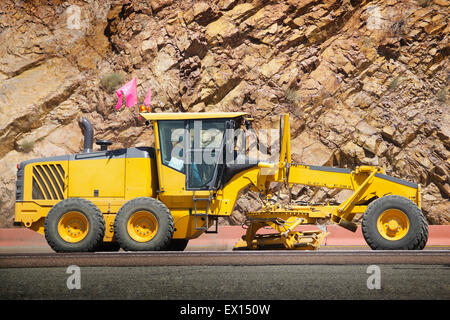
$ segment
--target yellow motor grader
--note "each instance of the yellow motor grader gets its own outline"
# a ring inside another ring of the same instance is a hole
[[[249,157],[244,133],[251,130],[252,119],[244,112],[218,112],[214,113],[140,113],[148,124],[152,123],[155,141],[154,147],[136,147],[108,150],[111,140],[96,140],[99,150],[93,150],[93,127],[86,118],[81,118],[85,138],[83,153],[28,160],[18,164],[15,222],[45,235],[50,246],[57,252],[72,252],[114,250],[138,251],[161,250],[184,250],[190,240],[206,232],[218,232],[218,218],[231,215],[237,199],[245,189],[260,192],[264,203],[261,209],[247,214],[247,231],[236,248],[253,249],[317,249],[327,233],[320,228],[315,231],[298,231],[297,225],[318,224],[328,220],[354,232],[357,227],[353,220],[356,214],[363,214],[362,229],[365,240],[372,249],[420,250],[424,248],[428,237],[428,225],[421,211],[421,194],[420,185],[387,175],[380,167],[362,166],[350,169],[299,164],[292,163],[291,156],[289,115],[282,115],[280,119],[279,160],[271,162],[259,160]],[[288,190],[295,184],[353,190],[352,195],[342,203],[335,205],[313,205],[293,202],[279,203],[275,188],[271,187],[274,183],[286,186]],[[262,228],[273,228],[273,234],[257,233]]]

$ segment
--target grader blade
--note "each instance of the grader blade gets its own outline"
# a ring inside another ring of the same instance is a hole
[[[250,249],[269,250],[282,249],[305,250],[317,250],[320,246],[323,240],[329,233],[321,230],[300,231],[296,230],[296,227],[307,222],[307,219],[300,216],[298,211],[292,211],[279,205],[266,207],[261,211],[247,213],[249,217],[247,231],[240,241],[235,245],[235,249]],[[261,229],[271,229],[277,231],[273,233],[268,233],[256,234]]]
[[[325,237],[330,233],[319,230],[311,230],[313,231],[308,231],[298,232],[300,231],[290,232],[286,235],[280,234],[258,234],[253,236],[250,243],[247,241],[245,236],[235,244],[234,250],[250,250],[254,249],[263,250],[284,250],[288,249],[301,250],[318,250]]]

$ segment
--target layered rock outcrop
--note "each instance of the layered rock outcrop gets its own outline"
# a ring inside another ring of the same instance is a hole
[[[154,1],[17,1],[5,0],[0,5],[0,226],[12,225],[17,162],[32,158],[79,152],[82,148],[82,134],[78,121],[83,114],[94,124],[96,138],[114,140],[113,148],[153,144],[152,131],[137,119],[130,108],[114,112],[115,98],[113,83],[105,81],[114,76],[123,83],[137,76],[139,93],[143,98],[148,87],[152,88],[153,112],[174,111],[246,111],[254,116],[256,129],[274,128],[278,114],[289,112],[292,118],[293,160],[300,163],[346,167],[365,164],[382,166],[390,175],[421,183],[423,190],[423,210],[431,224],[450,224],[450,115],[448,103],[449,55],[448,35],[449,0],[401,1],[326,0],[246,1],[233,0],[201,1],[158,0]],[[315,202],[331,200],[341,201],[349,194],[323,189],[298,187],[293,190],[295,198]],[[258,206],[257,195],[251,195],[238,201],[234,215],[227,222],[241,223],[245,212]]]

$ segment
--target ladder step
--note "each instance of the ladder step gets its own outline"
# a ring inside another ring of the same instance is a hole
[[[208,214],[209,210],[209,208],[212,198],[212,194],[210,190],[209,196],[208,198],[204,198],[204,197],[197,198],[194,190],[193,197],[194,207],[194,211],[193,215],[195,218],[195,229],[204,231],[207,233],[214,233],[214,231],[210,232],[208,232],[209,219],[208,219],[210,215]],[[205,212],[200,214],[197,210],[197,201],[202,201],[207,202]],[[205,221],[205,226],[198,226],[197,221],[198,216],[199,217],[206,217],[201,219]],[[216,225],[216,229],[217,231],[217,227]],[[217,224],[217,219],[216,222]]]

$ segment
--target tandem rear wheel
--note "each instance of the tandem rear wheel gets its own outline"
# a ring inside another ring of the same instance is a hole
[[[164,250],[170,244],[174,230],[174,224],[172,216],[168,208],[160,201],[156,199],[148,197],[139,197],[126,202],[119,210],[116,216],[114,224],[114,233],[117,241],[122,249],[128,251],[155,251]]]
[[[394,195],[389,195],[379,198],[371,203],[364,214],[362,224],[362,233],[368,245],[374,250],[421,250],[425,247],[428,237],[428,226],[425,217],[415,203],[405,197]]]

